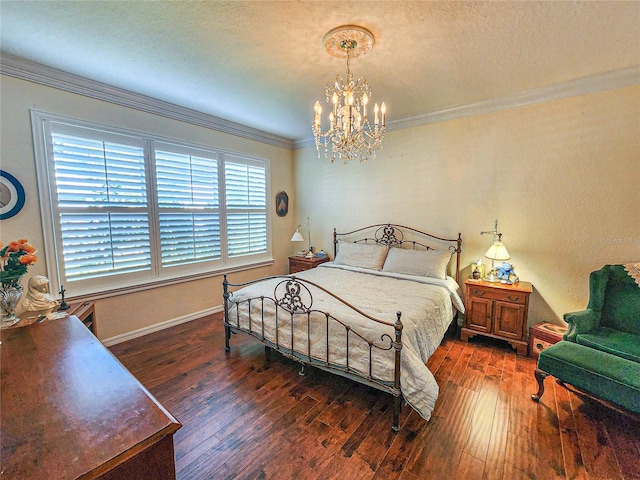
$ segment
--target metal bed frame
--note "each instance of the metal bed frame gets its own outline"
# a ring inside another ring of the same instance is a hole
[[[304,376],[307,365],[331,372],[391,394],[394,398],[394,407],[392,431],[399,432],[399,418],[402,407],[402,394],[400,386],[400,362],[402,346],[402,332],[401,311],[396,312],[396,321],[393,323],[372,317],[325,288],[313,282],[293,276],[271,276],[239,284],[230,283],[224,274],[223,289],[225,340],[225,351],[230,352],[231,332],[244,332],[260,340],[265,346],[265,362],[269,364],[271,351],[276,350],[284,356],[302,364],[300,374]],[[357,239],[355,243],[373,243],[390,247],[401,247],[405,244],[410,244],[412,248],[434,249],[428,245],[412,240],[404,240],[404,230],[446,243],[453,243],[447,248],[456,254],[455,278],[458,283],[460,274],[461,234],[455,239],[441,238],[412,228],[394,224],[378,224],[339,234],[334,228],[334,254],[336,254],[339,241],[344,237],[376,228],[374,236]],[[395,338],[385,333],[378,339],[366,338],[348,324],[331,314],[313,307],[314,300],[311,292],[315,289],[322,291],[334,298],[357,314],[371,321],[393,328]],[[235,318],[230,318],[230,301],[234,290],[269,279],[280,279],[270,297],[262,295],[237,302]],[[349,362],[350,342],[352,335],[368,344],[369,352],[368,373],[363,373],[351,367]],[[373,370],[372,356],[375,350],[385,351],[394,350],[394,380],[390,381],[378,377]],[[331,362],[329,358],[330,346],[330,329],[333,325],[343,329],[346,342],[346,361],[344,365]],[[318,327],[318,318],[323,318],[326,353],[325,358],[312,357],[310,335],[313,325]],[[275,341],[265,338],[264,321],[264,304],[275,305]],[[294,345],[294,331],[301,318],[306,330],[306,345]],[[251,313],[252,302],[259,302],[261,319],[254,329]],[[248,329],[240,325],[240,307],[246,303],[248,315]],[[290,328],[290,342],[286,345],[280,341],[280,328]],[[281,327],[278,319],[285,315],[288,320],[287,327]]]

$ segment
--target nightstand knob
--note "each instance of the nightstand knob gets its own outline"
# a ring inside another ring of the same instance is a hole
[[[479,296],[481,297],[485,295],[486,293],[486,291],[482,291],[474,290],[474,294],[475,296]]]
[[[507,298],[509,301],[516,302],[519,300],[519,296],[517,296],[514,298],[513,298],[509,295],[507,295]]]

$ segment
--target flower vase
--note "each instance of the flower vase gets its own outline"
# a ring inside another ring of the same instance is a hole
[[[21,276],[19,277],[9,278],[5,278],[0,286],[0,309],[2,314],[0,328],[3,329],[10,327],[17,323],[20,319],[16,316],[16,309],[23,292],[23,288],[20,282]]]

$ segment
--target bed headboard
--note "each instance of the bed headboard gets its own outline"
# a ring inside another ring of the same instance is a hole
[[[403,247],[409,245],[414,249],[421,248],[436,250],[441,250],[443,246],[456,254],[455,279],[459,284],[460,276],[460,258],[462,241],[460,232],[457,238],[451,239],[439,237],[413,228],[400,225],[387,223],[388,224],[377,224],[364,227],[349,232],[339,233],[334,227],[334,259],[337,254],[338,241],[342,240],[345,237],[360,233],[366,236],[368,230],[370,236],[361,237],[350,241],[356,243],[364,243],[377,244],[392,247]],[[437,240],[441,245],[437,248],[422,242],[432,242]],[[412,237],[416,240],[405,240],[405,232],[411,232]]]

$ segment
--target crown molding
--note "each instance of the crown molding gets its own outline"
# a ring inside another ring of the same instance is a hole
[[[143,95],[95,81],[2,52],[0,58],[0,73],[9,76],[99,100],[203,127],[255,141],[287,149],[293,149],[293,141],[289,139],[237,123]]]
[[[282,148],[297,149],[315,146],[313,137],[308,137],[294,141],[286,138],[207,114],[88,79],[2,52],[0,56],[0,73],[13,77],[145,112],[207,128]],[[625,68],[520,92],[488,100],[426,112],[421,114],[390,120],[387,124],[387,132],[474,116],[587,94],[640,84],[640,64]]]
[[[398,130],[474,116],[556,100],[640,84],[640,64],[630,67],[572,80],[556,84],[515,93],[505,96],[464,105],[456,106],[392,120],[387,122],[387,131]],[[310,147],[316,145],[312,136],[294,141],[294,148],[297,149]]]

